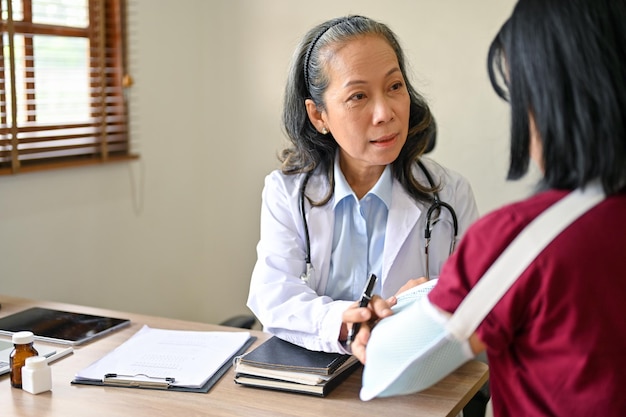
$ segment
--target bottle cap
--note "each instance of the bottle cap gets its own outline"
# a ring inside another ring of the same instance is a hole
[[[35,369],[42,368],[47,366],[47,360],[45,357],[41,356],[34,356],[26,358],[25,363],[25,367],[31,369]]]
[[[13,333],[12,340],[13,344],[28,344],[33,342],[34,340],[34,334],[30,331],[21,331],[14,334]]]

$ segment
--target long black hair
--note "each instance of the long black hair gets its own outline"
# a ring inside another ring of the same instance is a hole
[[[279,157],[282,163],[282,170],[284,174],[310,173],[319,168],[326,175],[330,184],[329,193],[321,202],[311,202],[317,205],[322,205],[329,201],[334,188],[333,163],[338,144],[330,134],[325,135],[317,131],[309,119],[305,105],[305,99],[312,99],[320,111],[326,108],[322,97],[330,81],[325,71],[324,50],[335,45],[344,43],[358,37],[372,34],[380,37],[387,41],[395,53],[410,96],[409,130],[407,140],[398,157],[392,164],[392,170],[394,175],[413,198],[419,201],[431,201],[433,188],[422,185],[415,179],[412,172],[416,161],[434,138],[436,126],[426,101],[412,86],[407,75],[404,54],[395,35],[387,25],[362,16],[353,15],[329,20],[320,24],[308,31],[297,48],[293,57],[284,96],[283,119],[283,127],[291,143],[283,150]]]
[[[529,163],[529,116],[534,117],[543,149],[544,174],[541,187],[573,190],[595,179],[600,180],[607,194],[615,193],[626,185],[626,2],[622,0],[520,0],[490,46],[488,58],[489,75],[495,91],[511,104],[511,139],[509,179],[518,179],[527,172]]]

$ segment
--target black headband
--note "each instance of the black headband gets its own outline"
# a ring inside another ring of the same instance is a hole
[[[309,72],[308,70],[310,58],[312,51],[316,44],[323,35],[329,30],[335,26],[341,23],[345,22],[356,16],[352,16],[348,17],[341,18],[318,33],[309,45],[306,52],[304,59],[304,77],[305,85],[308,92],[309,88]]]

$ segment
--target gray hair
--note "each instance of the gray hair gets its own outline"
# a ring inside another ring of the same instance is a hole
[[[308,31],[296,49],[292,60],[284,96],[283,119],[283,128],[291,143],[281,153],[279,157],[282,163],[282,171],[286,174],[310,173],[319,168],[325,172],[330,184],[333,185],[333,160],[338,145],[331,134],[325,135],[317,131],[309,119],[305,104],[305,99],[311,99],[320,110],[325,110],[323,95],[329,84],[326,66],[332,47],[366,35],[376,35],[387,41],[395,53],[411,99],[408,138],[398,158],[393,164],[394,175],[414,198],[421,200],[430,200],[431,188],[422,186],[413,178],[412,169],[416,161],[422,153],[435,133],[436,127],[428,106],[424,99],[412,86],[407,75],[404,53],[395,35],[387,25],[362,16],[353,15],[332,19],[322,23]],[[333,186],[329,195],[320,204],[326,203],[332,194]]]

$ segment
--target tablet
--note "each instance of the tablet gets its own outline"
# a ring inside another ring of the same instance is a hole
[[[29,330],[33,332],[36,340],[40,340],[72,345],[79,345],[118,329],[130,325],[130,320],[128,319],[78,313],[38,307],[34,307],[0,318],[0,334],[11,335],[19,331]]]

